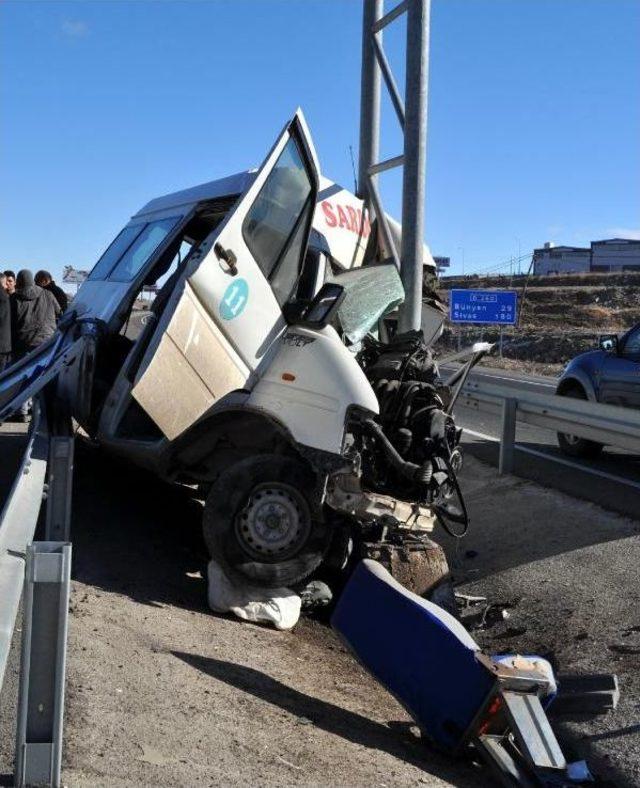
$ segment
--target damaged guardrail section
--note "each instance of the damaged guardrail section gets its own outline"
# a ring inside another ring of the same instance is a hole
[[[513,472],[516,430],[517,422],[572,435],[606,445],[622,448],[636,453],[640,452],[640,411],[578,399],[516,390],[512,387],[503,387],[473,380],[466,383],[463,388],[460,404],[479,411],[502,416],[499,463],[499,473]]]

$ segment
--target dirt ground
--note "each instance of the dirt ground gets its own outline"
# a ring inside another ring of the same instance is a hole
[[[70,626],[63,781],[67,786],[344,785],[488,786],[494,784],[478,766],[437,753],[422,742],[403,709],[362,670],[323,623],[305,619],[289,634],[212,614],[206,608],[205,553],[200,534],[200,505],[184,490],[171,488],[121,463],[79,445],[76,466],[73,535],[74,560]],[[602,717],[555,721],[567,755],[588,758],[605,786],[640,786],[640,585],[640,524],[520,479],[496,477],[495,470],[468,457],[462,480],[472,517],[470,536],[459,545],[441,535],[462,590],[509,605],[510,619],[472,634],[489,653],[537,653],[547,657],[562,671],[614,671],[619,674],[622,698],[618,710]]]
[[[73,549],[74,553],[67,692],[67,711],[63,779],[70,786],[319,785],[378,785],[481,786],[490,784],[474,765],[454,761],[428,748],[419,738],[404,710],[353,661],[326,625],[305,619],[290,634],[211,614],[206,607],[205,555],[200,536],[200,505],[184,491],[165,487],[149,477],[80,447],[76,467]]]

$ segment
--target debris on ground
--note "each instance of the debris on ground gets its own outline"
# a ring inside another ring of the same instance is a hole
[[[215,560],[211,559],[208,565],[208,605],[216,613],[232,613],[243,620],[258,623],[269,623],[281,630],[292,629],[298,621],[301,608],[301,597],[289,588],[266,588],[232,580]]]
[[[550,662],[542,657],[512,654],[492,657],[484,653],[459,621],[444,610],[402,587],[380,563],[365,559],[356,568],[342,594],[331,621],[332,625],[366,669],[402,703],[415,720],[424,736],[438,747],[456,756],[468,750],[480,756],[503,785],[567,786],[589,782],[593,779],[585,762],[567,763],[545,713],[559,689]]]
[[[302,608],[305,612],[313,612],[329,606],[333,599],[333,595],[331,590],[327,584],[318,580],[312,580],[304,587],[300,593]]]

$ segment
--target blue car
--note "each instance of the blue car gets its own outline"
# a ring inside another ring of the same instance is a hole
[[[580,355],[570,361],[561,377],[556,391],[558,395],[588,400],[625,407],[640,408],[640,323],[622,335],[605,335],[600,338],[600,348]],[[564,433],[558,433],[558,442],[563,453],[575,457],[594,457],[603,449],[602,444]]]

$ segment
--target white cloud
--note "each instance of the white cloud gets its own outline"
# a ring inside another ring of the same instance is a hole
[[[608,237],[612,237],[618,238],[640,240],[640,228],[632,228],[614,227],[607,230]]]
[[[85,21],[78,19],[67,19],[62,22],[61,29],[64,35],[71,38],[81,38],[86,36],[89,31],[89,26]]]

